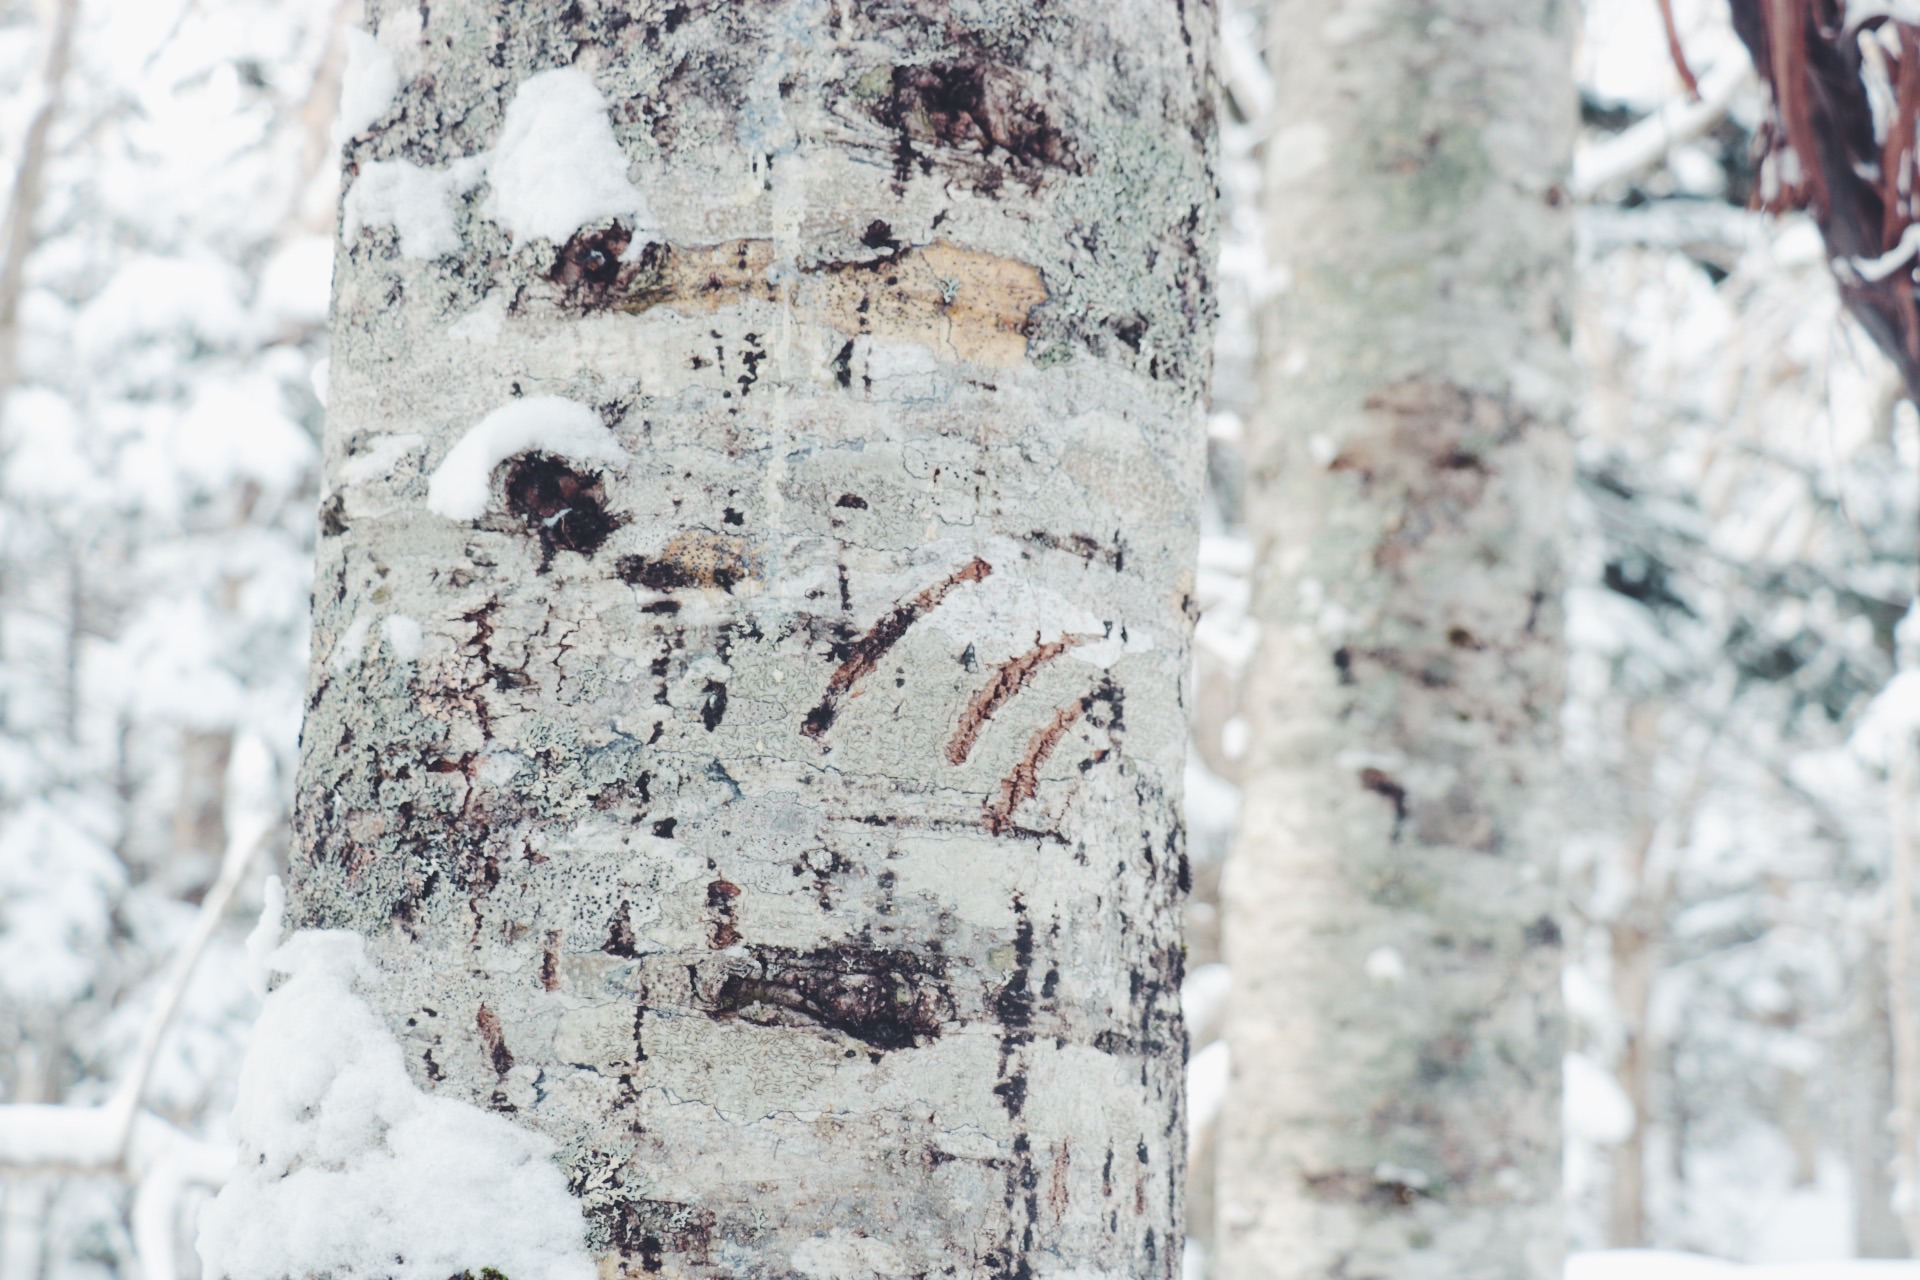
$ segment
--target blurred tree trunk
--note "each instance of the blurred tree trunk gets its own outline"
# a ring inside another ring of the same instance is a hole
[[[46,54],[42,65],[41,99],[29,121],[15,166],[4,219],[4,240],[0,242],[0,411],[4,406],[17,378],[20,304],[25,290],[25,262],[35,243],[35,228],[50,151],[52,127],[60,114],[72,61],[73,38],[79,11],[79,0],[58,0],[52,8]]]
[[[1852,1012],[1849,1042],[1857,1048],[1850,1056],[1850,1139],[1848,1147],[1853,1189],[1855,1253],[1864,1258],[1903,1258],[1911,1256],[1902,1221],[1893,1208],[1894,1190],[1891,1172],[1896,1149],[1888,1120],[1894,1109],[1890,1007],[1884,939],[1875,937],[1855,969],[1856,1006]]]
[[[1548,1277],[1560,1274],[1560,953],[1552,795],[1561,686],[1559,541],[1567,487],[1568,229],[1562,183],[1574,131],[1570,7],[1480,0],[1327,6],[1275,0],[1276,99],[1267,156],[1270,255],[1288,274],[1263,320],[1265,410],[1251,427],[1248,507],[1260,568],[1254,592],[1264,645],[1250,675],[1243,835],[1227,874],[1228,954],[1236,982],[1229,1032],[1235,1081],[1221,1140],[1219,1252],[1225,1277]]]
[[[293,923],[359,931],[384,977],[374,993],[423,1088],[504,1112],[559,1142],[604,1275],[1177,1275],[1181,1210],[1180,897],[1186,874],[1177,814],[1213,260],[1209,6],[1071,3],[972,10],[814,0],[757,5],[409,3],[370,6],[402,86],[349,151],[348,214],[338,259],[312,683],[297,820]],[[581,171],[608,126],[627,163]]]

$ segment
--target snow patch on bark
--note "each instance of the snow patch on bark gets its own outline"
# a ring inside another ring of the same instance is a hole
[[[427,503],[430,510],[449,519],[466,521],[479,518],[488,508],[493,470],[501,463],[518,454],[536,451],[574,462],[620,463],[626,456],[593,409],[564,397],[540,396],[512,401],[484,417],[454,445],[430,478]]]
[[[368,226],[393,225],[398,233],[402,256],[412,259],[431,259],[459,253],[462,244],[453,206],[454,199],[477,185],[484,173],[482,158],[469,156],[442,170],[427,169],[402,160],[367,162],[362,167],[343,203],[343,235],[349,242]]]
[[[397,661],[412,662],[419,656],[423,641],[423,631],[419,622],[405,615],[395,614],[384,619],[381,625],[382,635],[390,652]]]
[[[637,246],[654,225],[646,197],[626,179],[627,159],[612,132],[607,104],[589,76],[575,69],[557,69],[534,75],[521,84],[507,110],[504,125],[486,167],[492,190],[485,209],[488,216],[503,226],[516,241],[542,236],[560,245],[586,224],[607,218],[630,217],[638,224],[633,241]]]
[[[360,613],[349,624],[337,641],[329,657],[329,667],[335,674],[342,674],[361,661],[372,618]]]
[[[402,82],[393,54],[371,35],[356,27],[346,31],[347,58],[342,78],[339,103],[331,140],[336,151],[347,141],[363,132],[389,110]]]
[[[426,260],[459,253],[462,244],[454,202],[485,180],[491,187],[481,213],[503,227],[516,242],[542,237],[561,245],[587,224],[618,217],[633,223],[635,252],[658,232],[647,199],[625,176],[628,162],[612,130],[606,101],[585,72],[562,68],[537,74],[522,84],[509,105],[499,138],[491,149],[459,159],[442,169],[428,169],[400,159],[364,163],[343,204],[343,238],[349,242],[368,226],[393,225],[398,233],[403,257]],[[369,86],[355,116],[372,106],[375,86]]]
[[[234,1119],[246,1154],[240,1172],[202,1214],[199,1248],[206,1275],[221,1280],[263,1280],[302,1275],[432,1280],[491,1267],[517,1280],[591,1280],[596,1270],[585,1249],[583,1222],[547,1139],[469,1104],[423,1094],[407,1076],[400,1045],[354,988],[374,978],[361,937],[342,931],[302,931],[277,950],[270,963],[288,978],[268,998],[240,1079]]]

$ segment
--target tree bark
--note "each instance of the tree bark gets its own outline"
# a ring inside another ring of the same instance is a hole
[[[772,5],[412,0],[369,6],[401,88],[351,145],[335,304],[312,687],[299,792],[293,923],[359,932],[381,976],[372,994],[424,1089],[499,1110],[557,1141],[604,1276],[1176,1275],[1182,1164],[1179,896],[1187,879],[1177,812],[1210,312],[1213,16],[1207,4],[983,6],[800,0]],[[627,171],[573,164],[608,127]]]
[[[1277,0],[1269,18],[1279,64],[1267,161],[1270,258],[1286,272],[1263,320],[1265,410],[1251,424],[1248,505],[1260,569],[1254,596],[1264,644],[1249,676],[1245,819],[1225,894],[1235,998],[1228,1031],[1235,1076],[1222,1138],[1220,1256],[1224,1277],[1547,1277],[1559,1274],[1559,963],[1551,796],[1561,685],[1559,538],[1568,482],[1566,173],[1575,116],[1568,62],[1572,9],[1495,0],[1323,5]]]

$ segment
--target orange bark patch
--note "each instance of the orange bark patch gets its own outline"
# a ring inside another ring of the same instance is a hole
[[[828,264],[805,269],[793,287],[792,304],[800,319],[831,327],[851,336],[863,334],[918,343],[948,357],[999,368],[1024,362],[1030,313],[1049,297],[1038,268],[1029,264],[939,241],[870,261]],[[775,256],[770,240],[741,240],[713,246],[649,246],[629,278],[616,285],[612,309],[638,314],[662,306],[685,313],[706,314],[754,299],[774,301],[782,294],[774,279]]]

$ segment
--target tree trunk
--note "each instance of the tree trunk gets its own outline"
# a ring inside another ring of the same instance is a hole
[[[1250,674],[1243,831],[1225,894],[1235,997],[1229,1032],[1235,1077],[1222,1138],[1220,1259],[1225,1277],[1546,1277],[1559,1275],[1559,931],[1555,919],[1556,832],[1547,788],[1554,774],[1561,681],[1559,535],[1568,482],[1566,376],[1568,241],[1562,182],[1575,123],[1568,57],[1573,9],[1483,0],[1327,6],[1280,0],[1268,20],[1280,58],[1267,163],[1271,258],[1287,274],[1263,321],[1265,406],[1251,430],[1248,507],[1261,571],[1254,590],[1264,647]]]
[[[403,1043],[417,1085],[507,1114],[556,1141],[603,1275],[1172,1275],[1179,1271],[1182,1155],[1179,895],[1187,879],[1177,812],[1212,270],[1208,5],[984,7],[807,0],[772,4],[376,3],[380,44],[348,78],[347,100],[391,73],[399,91],[352,146],[337,278],[312,687],[298,809],[293,923],[359,933],[378,972],[365,994]]]

